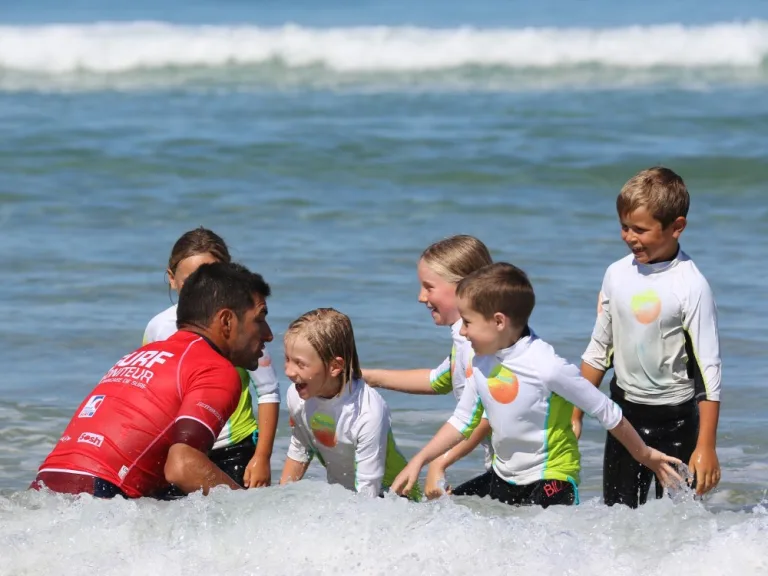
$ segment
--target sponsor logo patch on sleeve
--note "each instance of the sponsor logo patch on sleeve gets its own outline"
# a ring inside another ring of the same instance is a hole
[[[98,448],[102,446],[104,439],[103,435],[101,435],[89,432],[83,432],[78,438],[77,443],[86,443]]]
[[[89,418],[93,417],[101,405],[106,396],[104,395],[95,395],[91,396],[79,414],[77,418]]]

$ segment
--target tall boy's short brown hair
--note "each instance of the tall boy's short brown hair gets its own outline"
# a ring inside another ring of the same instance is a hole
[[[483,267],[466,277],[458,284],[456,292],[457,297],[468,301],[471,308],[482,315],[486,319],[491,319],[495,313],[501,313],[510,318],[513,324],[519,327],[526,326],[535,305],[535,296],[533,288],[525,272],[514,265],[504,262],[499,262]]]
[[[645,207],[658,222],[665,228],[679,217],[686,217],[689,209],[690,199],[686,186],[682,178],[670,169],[662,167],[653,167],[642,171],[626,182],[617,198],[616,205],[618,214],[620,218],[629,214],[641,207]]]

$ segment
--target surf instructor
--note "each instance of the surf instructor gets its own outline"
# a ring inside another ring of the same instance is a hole
[[[31,488],[71,494],[86,493],[105,498],[120,495],[131,498],[146,496],[160,497],[172,484],[187,494],[201,489],[205,495],[217,484],[239,489],[238,485],[206,457],[220,431],[237,406],[241,393],[241,381],[235,365],[255,371],[265,343],[272,341],[272,333],[266,319],[270,287],[261,276],[238,264],[211,263],[200,266],[186,281],[180,293],[177,312],[178,331],[168,339],[148,344],[121,358],[106,374],[79,406],[58,442],[41,466]]]

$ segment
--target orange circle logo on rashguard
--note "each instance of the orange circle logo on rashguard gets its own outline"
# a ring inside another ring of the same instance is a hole
[[[472,376],[473,372],[473,367],[471,363],[466,367],[465,374],[466,378],[470,378]]]
[[[336,444],[336,423],[332,417],[326,414],[316,413],[311,417],[310,426],[315,437],[318,442],[326,447],[333,448]]]
[[[655,290],[649,289],[632,297],[631,303],[631,307],[636,319],[643,324],[649,324],[657,319],[661,311],[661,302]]]
[[[495,401],[504,404],[508,404],[514,401],[518,395],[519,387],[519,383],[515,374],[510,370],[502,365],[498,365],[490,372],[487,382],[490,394]]]

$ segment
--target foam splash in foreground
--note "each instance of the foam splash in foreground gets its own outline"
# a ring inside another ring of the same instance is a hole
[[[321,482],[307,481],[287,487],[245,492],[215,491],[209,499],[194,495],[180,502],[99,500],[23,492],[0,500],[0,574],[155,574],[172,575],[249,574],[289,575],[298,574],[482,574],[486,576],[512,574],[618,576],[764,574],[768,567],[765,545],[768,534],[768,513],[760,505],[751,512],[710,512],[696,502],[655,501],[636,511],[589,502],[573,508],[513,509],[497,503],[478,500],[457,503],[446,499],[429,503],[413,504],[393,496],[369,500]]]

